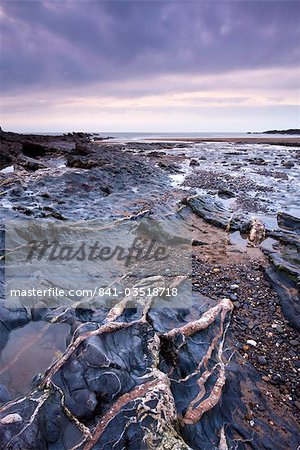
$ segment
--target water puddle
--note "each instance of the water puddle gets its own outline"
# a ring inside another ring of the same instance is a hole
[[[279,228],[277,221],[277,215],[270,215],[259,213],[255,213],[257,214],[253,214],[253,217],[256,217],[260,219],[268,230],[278,230]]]
[[[176,187],[181,186],[184,181],[186,177],[186,173],[180,173],[178,174],[171,174],[170,177],[172,186]]]
[[[171,185],[176,188],[179,187],[182,189],[186,190],[190,190],[190,187],[186,186],[182,186],[187,176],[191,173],[191,169],[189,165],[189,160],[186,160],[180,164],[179,167],[181,171],[180,173],[172,174],[168,175],[171,181]]]
[[[67,162],[66,158],[62,157],[53,158],[55,157],[48,159],[45,160],[45,163],[49,165],[50,167],[55,168],[59,168],[57,169],[64,168],[67,166]]]
[[[0,202],[1,207],[5,208],[10,209],[14,206],[13,205],[10,201],[5,198]]]
[[[234,245],[240,249],[238,250],[245,251],[247,250],[247,247],[248,239],[246,234],[241,234],[240,231],[236,231],[232,233],[231,232],[229,236],[230,242],[233,246]]]
[[[275,239],[271,238],[268,238],[264,240],[261,245],[261,249],[267,252],[273,252],[275,251],[274,246],[276,247],[277,246],[278,248],[278,243]]]
[[[14,172],[14,166],[12,165],[10,166],[8,166],[0,170],[0,173],[5,174],[9,174]]]
[[[11,331],[8,342],[1,354],[0,373],[0,384],[4,384],[14,397],[22,396],[30,391],[32,381],[35,375],[39,373],[43,373],[54,359],[57,359],[66,348],[66,338],[70,330],[70,326],[66,324],[52,324],[41,321],[37,322],[30,322],[23,327]]]

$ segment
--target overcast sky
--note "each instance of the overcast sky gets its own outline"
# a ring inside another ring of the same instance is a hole
[[[245,0],[195,1],[184,0],[142,1],[38,0],[5,1],[0,2],[1,34],[1,125],[5,130],[26,131],[63,131],[76,130],[99,131],[210,131],[242,131],[292,127],[299,127],[300,78],[299,74],[300,52],[300,1]]]

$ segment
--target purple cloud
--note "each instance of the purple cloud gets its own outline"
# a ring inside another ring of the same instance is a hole
[[[5,1],[1,5],[1,91],[3,95],[25,90],[40,90],[56,87],[68,88],[87,86],[93,83],[148,79],[152,76],[176,74],[216,74],[235,70],[298,66],[300,59],[299,43],[300,39],[300,28],[299,24],[300,2],[296,1],[141,1],[42,1]]]

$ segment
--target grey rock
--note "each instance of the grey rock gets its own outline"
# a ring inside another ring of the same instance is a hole
[[[257,358],[257,362],[261,365],[266,365],[268,364],[267,359],[263,356],[258,356]]]
[[[0,404],[3,403],[5,403],[11,400],[12,398],[12,397],[5,385],[0,384]]]
[[[95,409],[97,405],[97,401],[96,396],[93,392],[91,392],[87,389],[79,389],[72,393],[71,397],[67,397],[66,405],[76,417],[89,417]]]
[[[186,199],[186,203],[190,206],[193,212],[208,222],[216,226],[227,229],[245,231],[249,230],[250,226],[250,221],[248,217],[235,214],[230,210],[225,208],[222,203],[217,201],[212,197],[208,195],[204,195],[200,196],[196,196],[190,197]]]

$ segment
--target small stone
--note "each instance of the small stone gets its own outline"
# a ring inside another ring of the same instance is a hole
[[[285,332],[283,328],[281,326],[277,326],[276,329],[278,333],[283,334]]]
[[[234,301],[233,303],[235,308],[240,308],[241,305],[239,301]]]
[[[255,347],[257,346],[257,342],[254,340],[251,339],[246,341],[247,343],[248,344]]]
[[[267,365],[267,361],[265,357],[263,356],[258,356],[257,358],[257,362],[261,365]]]
[[[193,157],[190,161],[190,166],[199,166],[199,162],[195,159]]]
[[[265,411],[265,408],[263,406],[258,404],[257,406],[257,410],[261,411],[261,412]]]
[[[300,410],[300,402],[296,400],[295,402],[295,406]]]
[[[232,284],[230,287],[231,290],[235,290],[239,288],[239,285],[235,284]]]
[[[220,272],[220,269],[218,268],[213,268],[212,271],[216,273]]]
[[[270,382],[270,378],[267,376],[263,375],[262,378],[262,380],[266,382]]]
[[[23,419],[22,418],[19,414],[15,413],[14,414],[10,414],[4,417],[0,420],[0,423],[4,425],[8,424],[12,424],[18,422],[22,422]]]
[[[230,294],[229,298],[231,299],[229,300],[236,301],[237,301],[237,295],[233,294]]]
[[[291,341],[290,339],[290,343],[292,346],[296,346],[299,345],[299,341],[292,339]]]
[[[244,345],[243,347],[243,351],[245,351],[245,352],[249,350],[249,346],[248,345]]]
[[[276,384],[280,384],[284,382],[284,381],[280,375],[279,374],[274,374],[272,377],[272,379]]]

